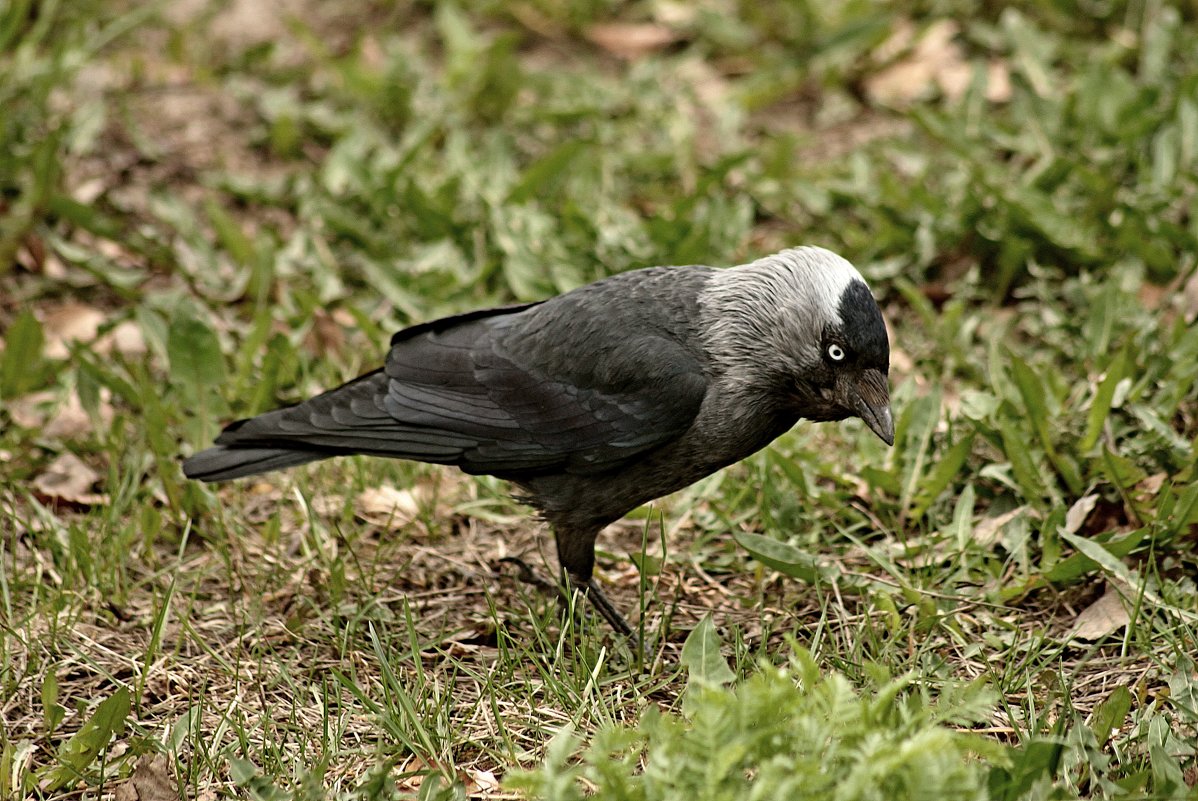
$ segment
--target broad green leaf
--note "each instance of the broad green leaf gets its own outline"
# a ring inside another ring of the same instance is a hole
[[[452,79],[459,80],[474,67],[478,67],[477,60],[485,48],[485,42],[482,37],[472,26],[470,21],[456,4],[447,2],[437,4],[435,20],[442,42],[447,53],[448,70]]]
[[[1198,523],[1198,483],[1192,483],[1182,489],[1168,521],[1169,530],[1174,533],[1180,532],[1184,527]]]
[[[1156,582],[1124,564],[1118,556],[1098,542],[1071,534],[1062,528],[1060,532],[1060,536],[1097,564],[1110,575],[1119,578],[1125,585],[1136,588],[1144,600],[1191,623],[1198,623],[1198,615],[1190,610],[1169,602],[1161,596],[1155,587]]]
[[[977,390],[965,390],[961,396],[960,413],[968,419],[976,421],[989,421],[1000,406],[1000,400],[994,394]]]
[[[1029,416],[1028,421],[1038,433],[1046,429],[1046,422],[1050,417],[1042,380],[1026,361],[1013,352],[1009,352],[1008,357],[1010,361],[1011,373],[1025,408]],[[1041,434],[1042,442],[1048,439],[1046,434]]]
[[[1190,98],[1182,98],[1178,103],[1177,111],[1179,135],[1179,170],[1190,170],[1198,156],[1198,102]]]
[[[502,272],[508,286],[516,297],[525,300],[541,299],[554,292],[555,288],[548,283],[546,265],[567,260],[566,253],[558,236],[554,219],[545,210],[529,205],[499,207],[493,211],[491,222],[495,243],[503,254],[501,262]]]
[[[975,506],[975,491],[973,483],[969,483],[964,487],[957,500],[954,510],[951,527],[958,549],[963,552],[969,546],[973,532],[972,518]]]
[[[931,449],[931,442],[941,418],[941,392],[938,386],[932,393],[909,404],[905,413],[901,414],[896,429],[896,443],[902,450],[903,458],[907,463],[900,502],[901,508],[910,508],[918,487],[924,476],[924,465]]]
[[[1123,580],[1127,585],[1136,586],[1140,583],[1129,568],[1114,554],[1100,543],[1091,539],[1071,533],[1063,528],[1059,532],[1061,538],[1098,565],[1109,574]]]
[[[257,256],[253,243],[237,221],[217,202],[211,200],[205,204],[207,215],[221,244],[232,257],[237,264],[243,267],[251,267],[258,261]]]
[[[1101,255],[1095,244],[1101,241],[1097,228],[1089,219],[1063,213],[1050,196],[1031,187],[1019,185],[1007,187],[1003,193],[1003,198],[1017,214],[1023,224],[1033,228],[1052,244],[1071,251],[1088,263],[1100,259]]]
[[[1147,471],[1135,461],[1129,457],[1117,452],[1110,447],[1104,444],[1102,448],[1102,474],[1106,480],[1122,490],[1128,490],[1147,477]]]
[[[1139,78],[1145,85],[1155,85],[1161,83],[1170,69],[1174,46],[1181,23],[1179,11],[1171,5],[1165,4],[1146,16],[1143,34],[1143,43],[1140,49]]]
[[[1130,692],[1126,686],[1118,686],[1094,709],[1090,721],[1090,728],[1094,735],[1099,747],[1104,747],[1109,740],[1112,732],[1121,725],[1126,719],[1131,707],[1132,697]]]
[[[784,474],[791,485],[801,498],[808,498],[812,495],[811,479],[799,459],[793,458],[788,454],[784,454],[775,448],[771,448],[766,451],[768,461],[779,468]]]
[[[910,517],[917,518],[922,516],[958,474],[970,454],[975,434],[972,433],[956,441],[941,457],[922,483],[911,509]]]
[[[1010,353],[1011,371],[1027,414],[1025,420],[1035,432],[1048,458],[1072,493],[1077,495],[1082,489],[1082,483],[1075,464],[1060,454],[1055,446],[1050,428],[1051,415],[1043,378],[1025,361],[1015,354]]]
[[[1085,433],[1078,447],[1079,452],[1084,453],[1089,451],[1097,442],[1110,411],[1116,388],[1124,376],[1127,368],[1129,346],[1125,345],[1108,364],[1104,376],[1098,385],[1087,416],[1087,425]]]
[[[1129,404],[1127,408],[1143,425],[1145,430],[1151,431],[1159,437],[1164,443],[1178,451],[1183,458],[1190,454],[1190,442],[1176,432],[1171,423],[1165,421],[1151,408],[1143,404]]]
[[[1011,463],[1012,473],[1027,501],[1037,502],[1044,496],[1045,490],[1039,472],[1029,452],[1028,434],[1019,429],[1013,420],[1004,417],[998,426],[1002,441],[1003,452]]]
[[[591,143],[580,139],[568,139],[532,164],[525,170],[519,181],[508,194],[507,203],[518,204],[528,201],[543,191],[570,167],[574,160],[588,148]]]
[[[642,576],[655,576],[660,575],[663,561],[660,557],[651,554],[639,552],[633,552],[628,555],[631,560],[636,566]]]
[[[757,560],[769,567],[793,578],[812,584],[819,582],[821,573],[815,559],[807,553],[788,543],[767,536],[746,532],[737,532],[733,535],[736,542],[747,551]]]
[[[80,779],[92,763],[99,757],[114,735],[122,734],[130,709],[130,698],[128,690],[123,687],[96,706],[92,715],[73,736],[60,746],[57,756],[58,764],[49,768],[43,772],[40,784],[41,789],[46,792],[52,792]]]
[[[710,615],[706,615],[690,633],[684,643],[680,658],[681,664],[687,668],[689,684],[697,683],[707,685],[731,683],[736,678],[721,652],[721,642]]]
[[[1030,789],[1042,780],[1050,780],[1056,776],[1064,748],[1063,738],[1038,736],[1033,738],[1015,751],[1014,764],[1009,768],[998,772],[1003,778],[997,782],[993,773],[991,779],[991,797],[1003,801],[1017,801],[1026,797]]]
[[[38,386],[43,362],[44,335],[42,327],[31,311],[25,310],[18,315],[3,333],[5,347],[0,356],[0,398],[10,398],[22,395]]]
[[[192,400],[196,400],[219,388],[225,377],[225,364],[216,335],[206,323],[185,314],[174,319],[170,325],[167,342],[168,356],[172,381],[182,388]]]
[[[261,774],[256,766],[250,761],[230,756],[229,761],[230,775],[238,786],[244,789],[250,797],[258,801],[290,801],[294,796],[290,793],[278,787],[267,777]]]
[[[66,710],[58,703],[59,688],[55,671],[52,666],[47,671],[42,683],[41,694],[41,699],[43,710],[43,723],[46,729],[47,738],[52,735],[65,715]]]
[[[258,775],[257,767],[250,761],[230,756],[229,761],[230,776],[237,785],[244,786]]]
[[[1123,311],[1123,302],[1126,298],[1126,294],[1116,282],[1109,282],[1091,302],[1085,319],[1081,321],[1081,341],[1077,344],[1084,348],[1090,359],[1110,362],[1112,349],[1110,344],[1113,333]]]
[[[1170,126],[1157,132],[1152,141],[1152,169],[1151,173],[1153,182],[1157,187],[1164,189],[1173,183],[1177,174],[1177,168],[1179,144],[1179,133],[1176,127]]]
[[[1044,579],[1054,583],[1069,583],[1096,569],[1100,565],[1084,553],[1078,552],[1060,561],[1044,574]],[[1101,541],[1100,548],[1116,558],[1121,558],[1130,553],[1143,542],[1148,533],[1147,528],[1140,528],[1121,537],[1107,539],[1103,541],[1101,537],[1089,542],[1096,545]]]
[[[859,471],[860,475],[870,486],[881,490],[885,493],[896,497],[903,491],[899,478],[894,472],[872,465],[863,465]]]
[[[295,349],[287,338],[280,334],[275,334],[268,343],[265,356],[262,360],[262,367],[256,376],[252,390],[252,400],[248,408],[251,413],[257,413],[270,409],[277,405],[280,372],[285,365],[293,364],[297,358]]]
[[[1050,77],[1051,65],[1057,54],[1059,47],[1057,39],[1041,29],[1015,8],[1006,8],[1000,18],[1002,32],[1013,47],[1015,65],[1027,80],[1034,92],[1043,97],[1050,92],[1053,84]]]

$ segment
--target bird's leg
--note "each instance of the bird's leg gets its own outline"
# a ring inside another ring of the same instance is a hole
[[[555,526],[555,539],[560,564],[570,587],[579,590],[617,633],[629,638],[639,647],[639,639],[630,625],[602,591],[593,578],[594,558],[594,543],[600,528],[596,527],[589,530],[568,530]]]
[[[567,571],[566,575],[571,587],[580,591],[590,602],[600,614],[618,634],[625,636],[635,643],[639,643],[639,638],[628,622],[602,591],[592,576],[585,580]]]

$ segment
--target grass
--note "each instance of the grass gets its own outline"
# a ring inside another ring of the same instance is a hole
[[[746,775],[767,798],[815,752],[863,797],[919,797],[920,785],[886,785],[909,770],[975,798],[1192,798],[1198,777],[1198,558],[1198,225],[1192,216],[1198,143],[1198,24],[1191,8],[1157,3],[905,4],[398,3],[356,7],[295,1],[277,18],[244,3],[153,7],[93,0],[0,8],[0,482],[0,796],[105,796],[119,785],[162,797],[566,797],[584,787],[609,799],[694,796],[693,764],[720,769],[703,788],[740,793]],[[348,459],[210,489],[183,480],[178,457],[207,444],[223,422],[296,400],[376,366],[392,330],[446,313],[546,296],[621,270],[661,263],[736,263],[796,242],[827,245],[865,272],[892,326],[896,447],[887,449],[859,424],[798,427],[765,452],[633,515],[600,538],[600,578],[624,609],[639,610],[653,658],[644,666],[590,616],[574,622],[502,565],[509,554],[552,565],[544,534],[498,483],[415,464]],[[909,763],[849,759],[865,742],[911,757]],[[794,736],[787,749],[760,735],[775,723]],[[799,733],[835,732],[814,746]]]

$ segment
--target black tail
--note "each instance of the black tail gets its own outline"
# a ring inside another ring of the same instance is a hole
[[[381,371],[375,371],[300,404],[232,423],[219,435],[214,446],[184,460],[182,467],[186,477],[207,482],[223,481],[295,466],[341,454],[370,451],[370,441],[362,442],[358,432],[394,428],[395,423],[375,399],[385,396],[387,378]]]
[[[203,451],[185,460],[182,466],[186,477],[207,482],[223,481],[294,466],[326,458],[329,454],[312,451],[294,450],[283,448],[241,448],[219,445]]]

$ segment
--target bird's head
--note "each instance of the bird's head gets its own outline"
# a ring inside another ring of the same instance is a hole
[[[761,388],[803,418],[824,422],[859,416],[888,446],[894,443],[894,424],[888,391],[889,341],[881,312],[864,279],[848,261],[829,251],[813,246],[783,251],[750,264],[717,273],[703,299],[712,351],[733,379]]]

